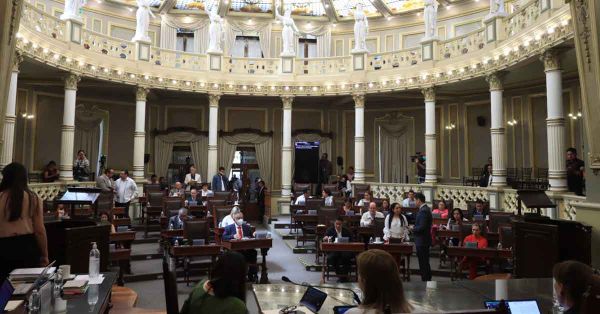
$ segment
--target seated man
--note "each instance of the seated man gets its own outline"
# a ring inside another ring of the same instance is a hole
[[[153,174],[152,176],[151,174],[150,180],[147,182],[150,184],[160,184],[157,176]]]
[[[185,195],[185,190],[184,190],[181,182],[177,181],[174,186],[174,188],[170,190],[169,196],[174,197]]]
[[[194,166],[190,166],[190,173],[186,174],[185,178],[184,179],[184,184],[186,185],[186,189],[189,190],[198,183],[202,181],[201,177],[202,176],[195,171],[197,171],[195,167]]]
[[[192,188],[190,191],[190,195],[186,200],[186,204],[189,206],[199,206],[203,205],[202,200],[198,195],[198,192],[196,188]]]
[[[477,215],[482,216],[483,216],[484,220],[489,214],[489,210],[485,207],[484,203],[481,199],[477,199],[476,203],[475,204],[475,208],[470,212],[470,216],[473,220],[473,217]]]
[[[221,222],[220,221],[219,227],[224,228],[230,225],[235,224],[236,220],[243,218],[243,215],[239,215],[241,214],[241,210],[238,206],[234,206],[231,211],[229,215],[225,216]]]
[[[488,248],[488,243],[486,238],[482,236],[481,231],[481,226],[477,223],[472,224],[472,234],[467,236],[463,241],[463,246],[467,246],[467,243],[476,243],[477,248]],[[460,271],[466,267],[470,268],[469,269],[469,279],[474,279],[477,275],[477,268],[480,263],[485,261],[485,259],[476,257],[464,257],[460,264]]]
[[[416,208],[416,204],[415,193],[413,190],[409,190],[407,198],[403,200],[402,205],[402,207],[409,208]]]
[[[243,218],[243,214],[244,213],[240,212],[236,215],[237,219],[234,224],[229,225],[225,227],[224,232],[222,238],[224,241],[237,240],[241,240],[244,238],[253,238],[255,234],[253,234],[250,226],[244,222]],[[257,251],[254,249],[249,249],[239,252],[244,255],[246,261],[249,265],[248,274],[248,280],[252,282],[256,282],[257,278],[258,269],[257,264]]]
[[[360,226],[363,227],[369,227],[374,225],[375,223],[375,219],[378,218],[384,218],[386,217],[382,213],[377,210],[377,206],[375,202],[370,202],[368,211],[363,214],[360,221]]]
[[[184,223],[186,220],[194,218],[190,215],[188,215],[188,212],[186,208],[180,208],[178,214],[169,218],[169,229],[175,230],[178,229],[183,229]]]
[[[328,265],[334,266],[337,275],[340,276],[339,281],[343,282],[347,280],[347,276],[350,266],[351,260],[354,254],[350,252],[332,252],[328,253],[327,260]],[[338,217],[335,222],[334,226],[327,229],[326,234],[323,240],[325,242],[335,242],[339,238],[343,237],[348,238],[350,242],[352,237],[352,232],[348,229],[343,226],[343,217]]]
[[[208,183],[203,183],[200,192],[201,192],[200,196],[203,197],[213,197],[214,195],[213,191],[208,189]],[[206,205],[205,203],[204,205]]]
[[[329,189],[324,189],[322,192],[322,196],[324,200],[324,205],[330,207],[334,206],[334,202],[333,198],[332,193]]]
[[[298,196],[295,201],[294,204],[295,205],[306,205],[306,200],[309,199],[309,192],[308,190],[304,190],[302,195]]]

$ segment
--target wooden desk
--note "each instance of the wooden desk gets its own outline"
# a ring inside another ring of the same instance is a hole
[[[172,257],[177,258],[184,258],[184,275],[186,284],[189,284],[190,274],[190,266],[189,257],[197,257],[206,256],[210,257],[211,261],[208,267],[208,272],[210,273],[211,268],[216,261],[217,256],[219,256],[221,252],[221,246],[213,244],[206,245],[192,245],[174,246],[170,246],[169,253]]]
[[[410,257],[413,252],[413,243],[388,243],[390,244],[368,243],[368,249],[378,249],[383,250],[389,253],[396,258],[399,269],[403,269],[403,276],[405,281],[410,281]],[[400,262],[404,260],[404,266]],[[401,257],[405,257],[404,259]]]
[[[447,225],[448,221],[448,218],[433,218],[432,220],[432,224],[435,225]]]
[[[161,233],[160,233],[162,241],[168,240],[172,238],[182,237],[184,236],[184,232],[183,229],[175,229],[173,230],[161,230]]]
[[[268,250],[272,247],[272,239],[258,239],[236,240],[222,241],[221,246],[228,250],[236,251],[240,251],[254,249],[260,249],[262,257],[261,268],[261,273],[259,282],[262,284],[266,284],[269,283],[267,270],[266,259],[267,254]]]
[[[361,215],[354,214],[356,215],[349,216],[347,215],[341,216],[343,220],[343,222],[347,224],[348,227],[355,227],[359,225],[361,219]]]
[[[461,257],[465,257],[482,258],[486,259],[495,260],[512,259],[512,250],[507,249],[485,248],[474,248],[460,247],[448,246],[447,249],[447,254],[451,259],[451,279],[454,280],[454,275],[456,272],[456,258]]]
[[[136,235],[136,231],[126,231],[122,232],[119,232],[111,233],[109,237],[109,241],[112,242],[117,242],[125,244],[126,247],[127,245],[127,248],[130,248],[131,244],[135,239]]]
[[[160,220],[162,213],[162,206],[155,206],[147,205],[143,210],[145,214],[144,223],[144,238],[147,238],[148,231],[151,220],[152,221],[158,222],[160,225]]]
[[[119,226],[131,226],[131,219],[129,218],[114,218],[112,222],[112,223],[115,227],[115,228]]]
[[[366,247],[364,243],[360,242],[338,243],[322,242],[320,245],[320,250],[323,256],[322,267],[322,282],[325,282],[325,278],[326,276],[325,272],[327,268],[327,253],[339,252],[343,252],[358,253],[365,251]]]

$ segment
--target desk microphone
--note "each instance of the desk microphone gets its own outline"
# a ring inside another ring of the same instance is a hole
[[[307,283],[303,282],[304,283],[297,283],[291,280],[286,276],[282,276],[281,279],[283,281],[295,285],[309,287],[319,288],[330,289],[343,290],[351,292],[353,295],[354,300],[359,306],[361,303],[360,299],[356,292],[351,289],[347,288],[340,287],[326,286],[311,285]]]

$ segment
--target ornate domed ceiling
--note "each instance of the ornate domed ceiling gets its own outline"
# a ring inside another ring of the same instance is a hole
[[[149,0],[151,6],[157,10],[173,14],[203,12],[206,6],[210,9],[217,4],[221,15],[226,15],[230,13],[234,15],[272,15],[278,1],[285,7],[291,7],[293,15],[306,17],[327,18],[332,21],[351,19],[353,10],[358,3],[362,4],[363,8],[369,17],[376,17],[389,16],[423,9],[424,0]],[[136,0],[105,0],[111,2],[132,6],[136,6]],[[477,0],[437,0],[443,6],[448,6],[453,3],[463,1],[479,1]]]

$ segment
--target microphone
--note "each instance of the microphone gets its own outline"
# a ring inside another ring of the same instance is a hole
[[[286,276],[282,276],[281,279],[282,281],[296,285],[308,287],[320,288],[329,289],[343,290],[351,292],[353,295],[353,299],[359,306],[361,303],[360,299],[357,293],[351,289],[347,288],[340,287],[326,286],[311,285],[307,283],[297,283],[293,281]]]

